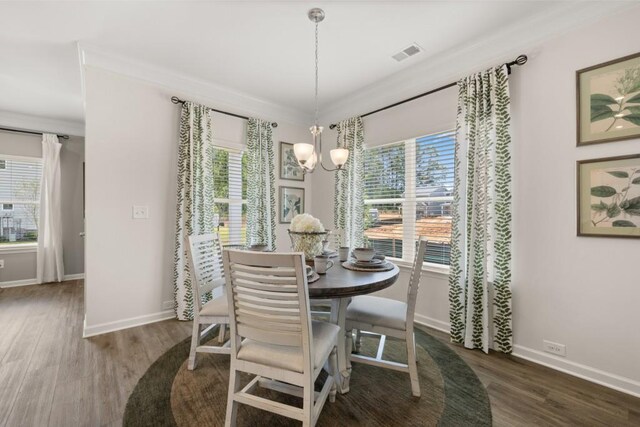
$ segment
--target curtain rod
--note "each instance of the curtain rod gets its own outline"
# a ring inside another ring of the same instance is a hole
[[[431,94],[456,86],[458,82],[453,82],[437,88],[403,100],[367,113],[360,116],[362,118],[397,106]],[[519,66],[523,65],[527,62],[528,58],[526,55],[520,55],[513,61],[503,64],[507,66],[508,72],[510,75],[511,71],[511,67],[515,65]],[[333,130],[338,124],[332,124],[328,127]]]
[[[17,129],[15,129],[0,127],[0,131],[12,132],[36,135],[41,135],[49,132],[32,131]],[[57,137],[63,139],[68,140],[70,136],[66,135],[57,135]]]
[[[209,107],[206,107],[209,109],[216,112],[234,117],[246,120],[249,120],[249,117],[244,116],[233,113],[228,112],[219,110]],[[175,104],[183,104],[187,101],[183,100],[182,100],[175,96],[171,96],[171,102]],[[272,122],[271,125],[274,129],[278,126],[278,122]]]

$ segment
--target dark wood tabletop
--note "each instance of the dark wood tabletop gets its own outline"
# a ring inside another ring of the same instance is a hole
[[[320,279],[317,281],[308,285],[309,291],[309,298],[314,299],[339,298],[348,297],[371,293],[384,289],[395,283],[399,276],[399,269],[395,264],[393,270],[382,272],[366,272],[354,271],[343,268],[339,262],[336,262],[334,266],[324,275],[320,275]]]

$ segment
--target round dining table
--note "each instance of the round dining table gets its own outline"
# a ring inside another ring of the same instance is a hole
[[[328,270],[326,274],[320,275],[320,279],[308,285],[309,295],[310,300],[331,300],[331,306],[330,321],[340,327],[340,332],[337,351],[338,355],[338,369],[340,373],[340,380],[337,388],[343,394],[348,392],[351,369],[350,364],[350,357],[347,353],[348,349],[347,340],[352,339],[351,331],[346,331],[345,324],[347,307],[352,297],[372,293],[387,288],[396,282],[399,276],[399,269],[395,264],[391,270],[381,272],[355,271],[344,268],[337,260],[334,266]]]

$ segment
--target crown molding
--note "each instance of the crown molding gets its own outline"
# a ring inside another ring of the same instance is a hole
[[[94,67],[141,80],[161,86],[180,95],[210,106],[214,108],[249,116],[256,117],[271,121],[286,122],[297,124],[308,124],[311,120],[311,116],[288,107],[246,94],[221,85],[194,78],[184,74],[102,51],[92,46],[78,42],[78,49],[82,75],[84,93],[84,67]]]
[[[0,126],[5,127],[35,131],[39,131],[51,133],[64,134],[75,136],[84,136],[85,132],[85,127],[83,122],[62,120],[39,116],[29,115],[6,111],[0,111]]]
[[[504,27],[490,36],[479,39],[475,42],[432,56],[412,66],[344,96],[343,100],[323,107],[325,113],[321,118],[322,123],[332,123],[388,105],[460,79],[465,76],[504,62],[510,61],[520,54],[528,54],[529,60],[534,59],[541,45],[548,40],[614,14],[622,12],[638,6],[637,2],[574,2],[560,2],[543,14],[537,14]]]

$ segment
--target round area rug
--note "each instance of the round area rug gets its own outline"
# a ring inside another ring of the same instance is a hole
[[[471,368],[453,351],[443,343],[421,330],[415,330],[421,398],[412,397],[409,374],[353,362],[349,394],[338,394],[335,403],[326,402],[318,421],[317,426],[458,426],[463,425],[490,426],[492,421],[489,399],[485,389]],[[198,353],[198,365],[194,371],[187,370],[190,339],[186,339],[169,350],[152,365],[138,382],[127,403],[123,421],[124,426],[223,426],[225,418],[229,369],[229,355]],[[237,426],[298,426],[300,422],[240,404],[238,410]],[[407,363],[404,342],[386,339],[384,359]],[[301,407],[302,399],[258,388],[257,395]],[[375,356],[379,338],[364,335],[360,354]],[[212,345],[218,340],[215,328],[210,334]],[[242,384],[248,383],[252,376],[245,375]],[[319,379],[318,388],[324,380],[324,372]]]

